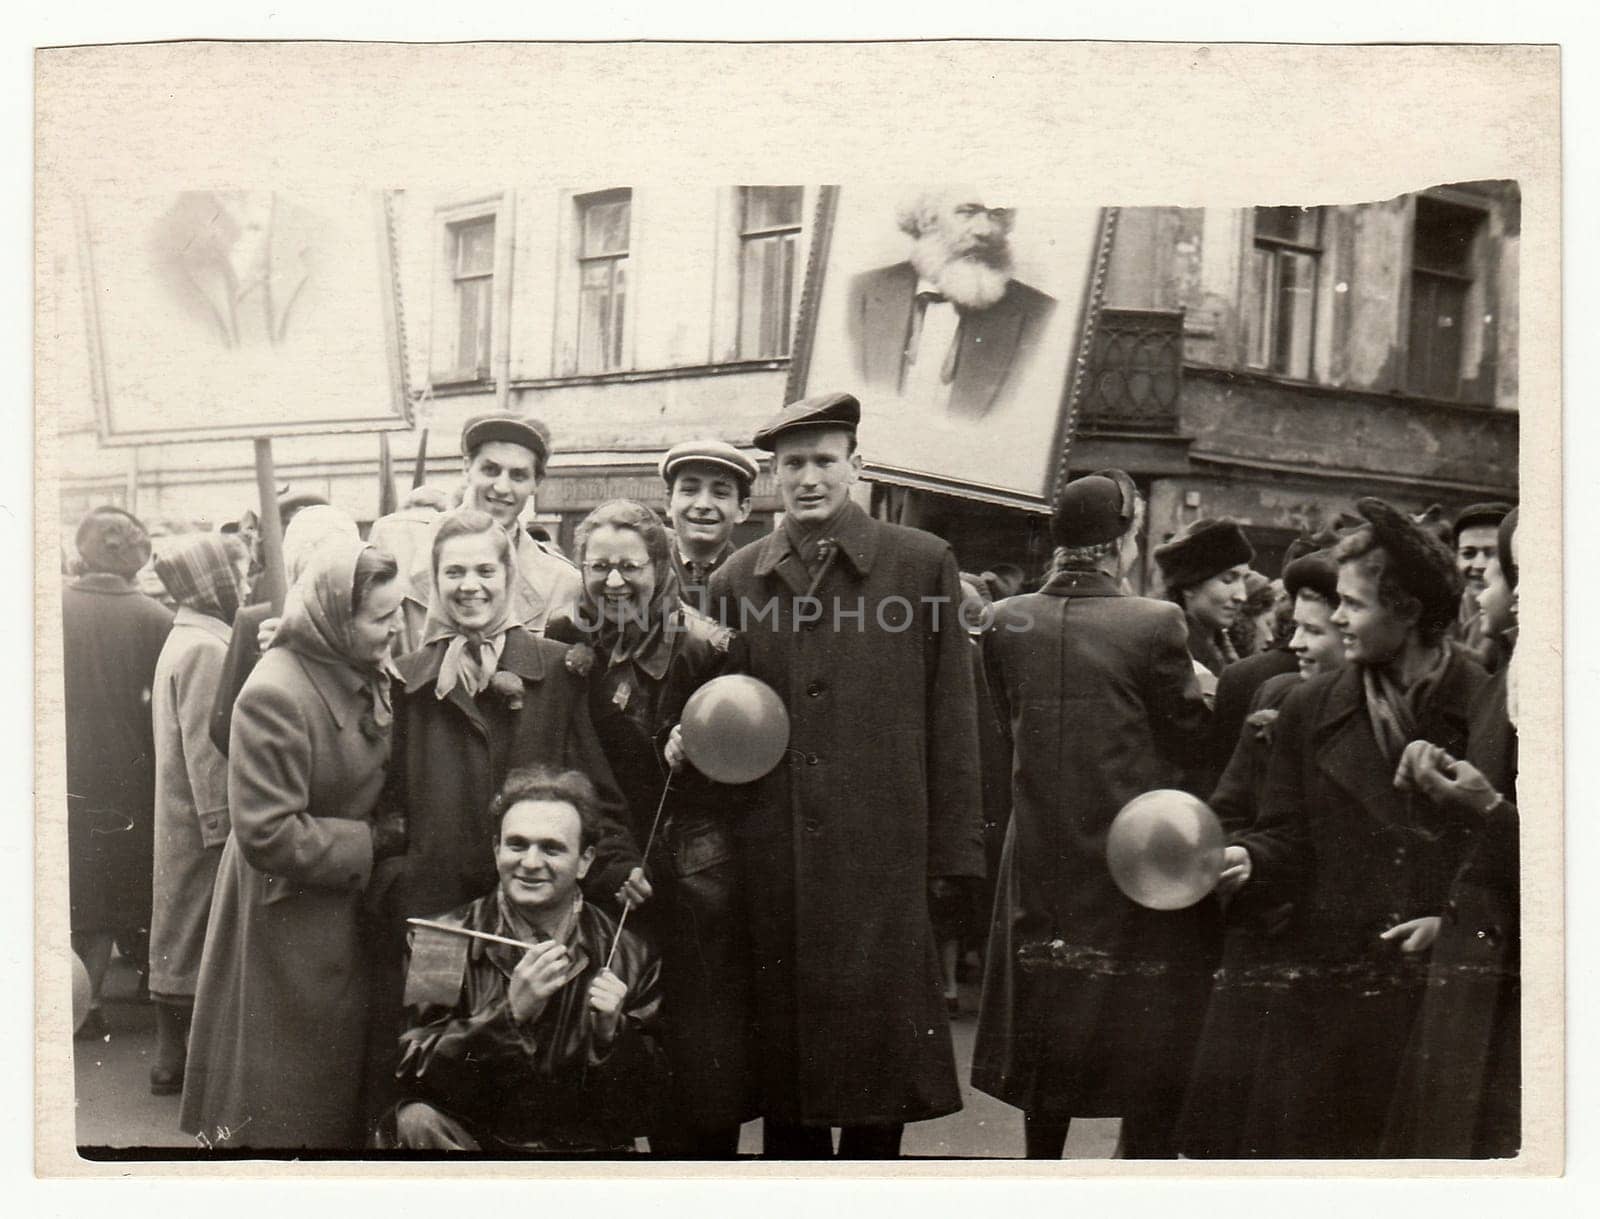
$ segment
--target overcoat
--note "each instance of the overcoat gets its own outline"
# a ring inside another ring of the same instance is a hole
[[[879,1124],[920,1120],[955,1111],[961,1104],[928,907],[927,884],[932,877],[982,877],[983,865],[973,680],[969,640],[955,614],[962,598],[954,556],[946,543],[921,531],[876,521],[852,503],[844,507],[811,601],[804,599],[814,580],[783,528],[743,548],[712,578],[711,599],[723,624],[740,630],[748,649],[750,673],[773,687],[788,709],[792,729],[785,761],[755,785],[735,828],[735,849],[750,916],[763,1112],[771,1119],[816,1125]]]
[[[1485,1158],[1515,1156],[1521,1144],[1519,819],[1515,802],[1517,737],[1506,715],[1507,669],[1502,665],[1484,685],[1472,709],[1466,756],[1506,799],[1474,831],[1471,849],[1453,884],[1440,933],[1431,955],[1427,994],[1407,1052],[1385,1142],[1385,1154],[1434,1158]]]
[[[110,573],[93,573],[70,580],[63,589],[63,661],[71,926],[74,931],[122,932],[149,927],[153,846],[154,758],[150,703],[155,667],[172,622],[172,613],[139,591],[132,581]]]
[[[1185,762],[1205,741],[1210,724],[1188,654],[1183,613],[1170,603],[1125,594],[1102,572],[1064,572],[1038,592],[1001,601],[986,640],[990,685],[1012,742],[1012,812],[991,928],[973,1066],[973,1086],[1025,1111],[1053,1120],[1174,1110],[1181,1098],[1216,945],[1217,915],[1211,899],[1184,911],[1154,911],[1134,903],[1115,886],[1105,860],[1110,822],[1130,799],[1152,789],[1182,787]]]
[[[230,637],[230,626],[221,620],[180,605],[156,668],[152,700],[152,718],[156,750],[156,795],[150,990],[161,996],[192,997],[195,992],[221,848],[228,836],[227,761],[209,737],[209,720]]]
[[[1426,800],[1396,791],[1393,765],[1380,750],[1368,717],[1359,665],[1305,681],[1288,695],[1281,709],[1256,825],[1235,837],[1251,855],[1252,875],[1241,895],[1255,902],[1293,902],[1293,918],[1270,961],[1237,982],[1270,990],[1270,1015],[1257,1032],[1208,1025],[1200,1056],[1255,1054],[1248,1068],[1253,1087],[1230,1119],[1239,1133],[1239,1155],[1366,1158],[1378,1154],[1404,1048],[1422,996],[1428,961],[1379,938],[1380,933],[1408,919],[1441,913],[1466,840],[1461,823],[1438,814]],[[1477,664],[1454,650],[1431,695],[1416,713],[1417,735],[1460,757],[1467,744],[1467,710],[1485,677]]]
[[[755,1113],[749,1066],[751,974],[745,912],[733,856],[733,823],[740,791],[709,781],[689,764],[674,774],[647,869],[655,894],[629,921],[650,936],[661,952],[664,993],[663,1041],[672,1076],[662,1123],[652,1140],[652,1151],[677,1134],[739,1124]],[[628,803],[635,842],[645,844],[669,774],[661,749],[691,695],[711,679],[742,666],[734,634],[691,608],[675,608],[628,660],[613,663],[597,636],[564,619],[551,624],[548,637],[597,652],[588,677],[588,705],[597,733]]]
[[[372,867],[372,813],[382,791],[389,752],[388,733],[375,725],[363,680],[354,670],[312,659],[281,646],[268,649],[247,679],[233,714],[228,789],[232,831],[219,864],[195,1007],[179,1127],[218,1147],[349,1148],[362,1146],[361,1069],[368,1032],[368,978],[358,910]]]

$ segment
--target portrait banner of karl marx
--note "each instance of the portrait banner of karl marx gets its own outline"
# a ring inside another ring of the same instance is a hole
[[[1088,282],[1100,238],[1101,210],[1017,199],[1002,189],[972,186],[886,187],[843,185],[836,189],[829,238],[814,245],[810,305],[800,324],[809,344],[799,377],[806,394],[847,388],[863,400],[862,447],[870,470],[911,483],[976,490],[1021,502],[1046,503],[1057,452],[1063,402],[1078,343]]]

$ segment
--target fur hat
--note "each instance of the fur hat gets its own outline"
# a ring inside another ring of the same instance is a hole
[[[1199,518],[1176,537],[1155,549],[1153,553],[1168,591],[1192,587],[1234,566],[1250,562],[1254,557],[1254,549],[1237,522],[1229,518]]]
[[[1376,544],[1384,549],[1389,559],[1388,572],[1397,584],[1422,604],[1421,624],[1425,627],[1443,627],[1454,621],[1459,612],[1463,583],[1457,569],[1455,555],[1433,532],[1383,500],[1366,496],[1355,503],[1358,513],[1371,526]]]

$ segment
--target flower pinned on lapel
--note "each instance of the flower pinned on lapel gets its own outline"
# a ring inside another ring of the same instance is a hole
[[[386,727],[379,724],[374,711],[369,708],[362,715],[359,721],[359,729],[364,738],[373,743],[381,741],[388,735]]]
[[[505,701],[509,709],[514,712],[521,710],[524,704],[525,685],[522,678],[516,673],[502,670],[495,672],[490,681],[490,690]]]
[[[571,645],[564,659],[565,667],[576,676],[587,677],[594,667],[596,654],[592,647],[584,643]]]
[[[1272,745],[1275,723],[1279,713],[1279,709],[1261,709],[1247,716],[1245,722],[1260,743],[1268,747]]]

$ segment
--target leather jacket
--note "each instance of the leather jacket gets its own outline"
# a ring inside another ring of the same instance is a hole
[[[631,1150],[633,1137],[647,1134],[665,1074],[657,1030],[661,1004],[660,967],[655,951],[630,930],[624,932],[610,968],[629,989],[617,1034],[608,1046],[597,1041],[595,1015],[587,1003],[590,985],[604,965],[616,932],[616,920],[592,904],[582,905],[568,938],[574,968],[568,982],[550,998],[541,1014],[527,1025],[516,1021],[507,996],[510,976],[523,954],[519,948],[469,939],[460,991],[452,1007],[423,1002],[408,1006],[397,1071],[401,1101],[423,1100],[468,1125],[486,1148],[573,1152]],[[518,939],[502,915],[495,891],[434,920]]]

